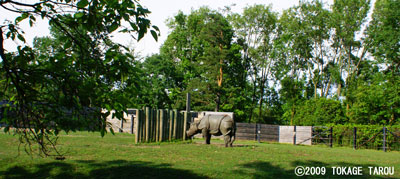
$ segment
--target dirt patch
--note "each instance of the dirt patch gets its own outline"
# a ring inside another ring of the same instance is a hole
[[[233,144],[233,147],[257,147],[254,145],[238,144],[237,144]],[[225,144],[221,143],[210,143],[212,144],[208,144],[210,145],[222,147],[225,147]],[[194,145],[207,145],[203,143],[205,142],[196,141],[192,143],[196,144]]]

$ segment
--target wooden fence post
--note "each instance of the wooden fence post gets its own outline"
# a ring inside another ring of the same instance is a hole
[[[156,110],[156,120],[155,124],[156,122],[155,127],[156,125],[155,130],[156,130],[155,133],[155,141],[157,142],[161,141],[159,139],[159,133],[160,125],[159,127],[160,123],[159,121],[160,119],[160,111],[158,110]]]
[[[153,132],[153,120],[154,122],[153,117],[153,110],[154,109],[150,108],[149,117],[149,141],[147,142],[152,142]]]
[[[383,130],[383,151],[386,152],[386,128],[384,125]]]
[[[184,113],[183,129],[183,140],[186,140],[187,138],[186,134],[187,126],[187,122],[189,118],[190,112],[187,111],[185,112]]]
[[[180,116],[179,127],[179,139],[182,140],[183,140],[184,136],[183,135],[183,131],[182,133],[184,125],[184,123],[183,125],[185,114],[184,116],[184,112],[180,112]]]
[[[174,120],[173,122],[174,116],[173,111],[171,110],[169,110],[169,117],[168,121],[169,119],[169,125],[170,123],[169,128],[169,141],[173,140],[172,139],[172,137],[173,131],[172,133],[173,129],[173,124]]]
[[[141,118],[141,129],[142,127],[141,134],[141,142],[145,141],[146,129],[146,125],[145,127],[146,121],[145,111],[144,109],[139,111],[141,111],[142,120]]]
[[[163,140],[163,115],[164,117],[163,113],[163,110],[161,109],[159,109],[159,141],[162,142]]]
[[[153,112],[153,128],[154,126],[153,131],[153,141],[156,142],[157,142],[157,131],[158,133],[157,125],[157,121],[158,117],[157,114],[158,114],[156,109],[154,109]]]
[[[163,121],[164,125],[164,130],[163,128],[164,132],[164,140],[167,141],[168,141],[169,137],[169,123],[168,119],[169,115],[169,111],[167,108],[164,112],[164,123]]]
[[[134,134],[134,117],[132,113],[131,116],[131,124],[130,128],[131,134]]]
[[[141,134],[140,119],[141,115],[140,113],[140,109],[137,109],[136,111],[136,115],[135,122],[136,120],[135,133],[135,142],[136,144],[139,143],[140,139],[139,141],[141,135],[139,134]]]
[[[177,109],[174,109],[173,111],[174,115],[173,122],[174,120],[173,133],[173,139],[177,139],[177,135],[176,137],[177,131],[177,122],[178,114]]]
[[[145,141],[148,142],[149,142],[149,138],[150,122],[150,109],[151,108],[147,107],[145,109],[145,127],[144,125],[145,129]]]
[[[157,131],[156,127],[157,123],[156,125],[157,121],[157,113],[155,109],[150,110],[152,111],[151,118],[152,119],[151,123],[152,121],[151,126],[151,141],[154,142],[156,141],[156,131]]]
[[[181,114],[178,110],[177,113],[177,127],[176,134],[177,138],[176,136],[177,139],[181,139],[181,133],[182,135],[181,131],[182,127],[181,129],[181,123],[182,125],[181,121],[183,121],[182,118],[183,114],[182,116]]]
[[[297,136],[296,131],[296,125],[294,125],[294,130],[293,141],[293,145],[296,145],[296,134]]]
[[[357,148],[357,127],[354,127],[353,132],[354,135],[352,136],[354,137],[353,140],[353,149],[356,150]]]
[[[261,129],[261,125],[258,123],[256,123],[256,135],[258,143],[260,143],[260,137]]]

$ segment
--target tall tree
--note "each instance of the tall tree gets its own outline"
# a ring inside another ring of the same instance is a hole
[[[184,78],[182,88],[182,92],[188,92],[192,93],[192,101],[193,109],[198,110],[213,110],[218,111],[222,109],[227,109],[224,106],[229,103],[230,99],[226,96],[231,96],[234,91],[229,89],[235,86],[230,82],[234,77],[230,75],[237,75],[242,73],[237,71],[241,66],[237,64],[240,59],[238,55],[237,45],[233,44],[233,30],[226,18],[222,14],[205,7],[200,8],[200,9],[193,11],[188,16],[180,12],[173,18],[169,20],[168,24],[172,31],[163,45],[161,51],[166,57],[174,60],[177,64],[177,70],[182,72]],[[234,66],[239,68],[234,70]]]
[[[248,65],[246,71],[248,71],[245,78],[250,77],[252,85],[252,104],[249,113],[250,113],[249,120],[250,122],[252,120],[254,109],[258,101],[258,115],[261,119],[265,98],[265,93],[269,81],[268,77],[270,76],[271,70],[274,64],[273,49],[273,42],[276,37],[276,29],[278,16],[276,12],[273,12],[271,6],[259,5],[255,5],[244,8],[242,15],[238,14],[231,14],[230,16],[231,22],[237,34],[238,38],[243,40],[243,58],[247,61]]]
[[[6,131],[12,126],[16,128],[22,142],[26,144],[27,149],[32,149],[30,144],[34,142],[39,145],[40,152],[45,155],[59,154],[54,148],[58,132],[62,130],[66,131],[84,129],[99,130],[103,136],[107,128],[106,117],[109,113],[101,112],[101,108],[109,110],[115,109],[117,117],[122,119],[122,112],[126,110],[125,90],[135,90],[129,87],[134,69],[131,64],[134,59],[121,45],[114,43],[110,40],[110,34],[118,29],[136,36],[139,41],[150,28],[153,36],[157,38],[157,26],[151,26],[150,21],[145,17],[151,12],[134,1],[114,1],[61,0],[57,1],[38,1],[34,2],[16,1],[0,1],[0,7],[7,11],[20,14],[15,21],[0,25],[0,41],[1,71],[5,73],[5,79],[1,82],[6,84],[7,93],[0,98],[9,100],[11,104],[6,106],[6,110],[15,114],[1,119],[8,124]],[[48,20],[54,31],[53,37],[36,41],[37,49],[33,49],[25,45],[18,46],[16,53],[7,53],[4,47],[4,38],[25,42],[23,31],[19,27],[20,22],[28,20],[31,28],[38,17]],[[123,22],[128,22],[131,27],[122,27]]]
[[[369,25],[366,32],[367,37],[366,39],[369,51],[374,57],[377,63],[384,67],[385,80],[381,80],[386,84],[387,82],[385,96],[388,98],[385,105],[387,106],[390,120],[389,125],[400,121],[396,121],[400,116],[400,44],[400,10],[399,12],[400,4],[395,0],[377,0],[375,4],[375,8],[372,15],[372,20]]]
[[[307,62],[312,56],[311,52],[312,50],[312,42],[309,38],[306,24],[303,20],[303,18],[300,6],[296,6],[284,11],[279,20],[278,33],[278,37],[274,42],[276,53],[278,59],[276,67],[274,71],[274,75],[280,83],[281,88],[280,91],[281,98],[284,102],[283,106],[285,113],[283,116],[292,126],[296,111],[296,105],[298,105],[303,96],[302,92],[304,88],[304,82],[306,78],[306,75],[302,75],[307,71]]]
[[[332,26],[334,29],[334,34],[333,38],[334,42],[332,46],[335,51],[340,53],[336,56],[339,69],[338,68],[341,79],[345,80],[345,85],[349,86],[353,77],[357,72],[359,65],[361,61],[365,60],[365,55],[367,51],[367,48],[364,48],[362,39],[358,39],[356,36],[357,33],[361,32],[363,26],[366,21],[367,14],[370,7],[370,0],[335,0],[332,9]],[[340,99],[341,96],[342,88],[344,84],[339,83],[337,88],[337,95]]]

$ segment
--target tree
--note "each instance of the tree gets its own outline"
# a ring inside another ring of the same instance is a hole
[[[200,9],[193,11],[188,15],[179,12],[174,18],[169,20],[168,24],[172,31],[163,45],[161,49],[161,54],[164,54],[166,58],[172,59],[176,65],[176,70],[183,74],[183,83],[181,89],[181,93],[191,92],[192,96],[192,105],[194,110],[213,110],[217,111],[224,110],[234,110],[236,105],[241,105],[240,102],[244,99],[237,97],[241,86],[246,83],[237,81],[242,78],[243,73],[242,64],[239,51],[240,47],[233,42],[233,30],[226,18],[221,14],[206,7]]]
[[[175,108],[180,105],[176,103],[185,103],[185,100],[178,100],[181,94],[177,94],[177,92],[181,87],[183,78],[183,74],[178,71],[176,65],[172,59],[167,58],[161,54],[156,54],[145,58],[144,62],[141,65],[141,74],[139,79],[141,84],[138,96],[133,98],[134,102],[139,105],[138,108],[145,106],[149,106],[160,109],[162,108],[166,108],[170,109]]]
[[[305,88],[305,82],[308,76],[303,75],[307,69],[307,62],[312,56],[311,52],[312,50],[312,44],[307,33],[307,24],[303,22],[304,17],[301,16],[302,12],[300,7],[293,7],[284,11],[279,20],[278,29],[278,38],[273,42],[276,50],[275,55],[277,59],[276,66],[273,72],[276,80],[279,80],[281,88],[279,92],[283,103],[282,107],[285,113],[282,115],[283,121],[288,121],[289,125],[293,125],[294,119],[296,112],[296,105],[299,105],[303,97],[303,92]]]
[[[378,65],[386,67],[383,70],[385,77],[382,81],[385,85],[385,97],[387,97],[386,104],[390,120],[389,125],[400,121],[396,121],[400,116],[400,76],[400,18],[399,20],[400,13],[399,9],[400,5],[396,0],[377,0],[375,4],[375,8],[372,15],[372,20],[367,28],[366,35],[366,42],[368,45],[368,50],[374,57]]]
[[[274,48],[273,43],[276,37],[277,18],[278,14],[271,10],[271,6],[257,5],[256,5],[245,8],[242,15],[238,14],[232,14],[230,18],[231,22],[237,33],[239,39],[243,40],[243,57],[249,65],[245,65],[247,73],[245,78],[250,77],[252,85],[252,102],[249,113],[250,113],[249,120],[250,122],[252,120],[254,109],[258,101],[259,108],[258,111],[258,116],[261,117],[262,115],[265,98],[266,87],[268,87],[269,77],[274,64],[273,49]]]
[[[357,73],[358,68],[361,61],[365,60],[365,55],[368,49],[364,47],[363,39],[356,38],[356,34],[362,30],[362,26],[366,21],[367,14],[370,7],[370,0],[351,0],[347,1],[343,0],[335,1],[332,7],[332,28],[334,28],[333,42],[332,47],[336,53],[337,51],[338,53],[337,57],[336,55],[340,79],[344,80],[344,84],[340,83],[338,84],[337,95],[340,99],[343,85],[350,86],[353,79]]]
[[[35,152],[31,147],[33,142],[38,144],[40,152],[46,156],[51,155],[60,155],[55,147],[56,137],[60,131],[73,131],[83,129],[100,131],[102,136],[105,134],[107,125],[106,118],[110,112],[104,112],[100,109],[116,110],[115,114],[120,120],[128,105],[125,95],[136,91],[132,87],[134,82],[135,70],[132,66],[134,59],[123,46],[112,42],[109,37],[111,33],[117,30],[135,35],[137,40],[141,39],[149,29],[156,40],[158,28],[150,23],[146,16],[151,12],[134,1],[95,1],[79,0],[39,1],[34,3],[6,0],[8,1],[0,1],[0,6],[6,10],[20,14],[14,21],[0,26],[0,55],[2,59],[1,71],[6,73],[2,83],[5,83],[7,93],[3,93],[2,99],[9,100],[11,104],[5,106],[6,110],[15,114],[1,119],[8,124],[4,131],[8,131],[11,126],[16,127],[16,131],[20,137],[20,141],[24,143],[29,152]],[[38,17],[49,20],[53,33],[53,37],[37,39],[35,50],[27,46],[18,46],[16,53],[7,53],[3,47],[4,37],[25,42],[22,29],[17,25],[26,19],[32,27]],[[121,26],[124,22],[128,22],[130,27]]]

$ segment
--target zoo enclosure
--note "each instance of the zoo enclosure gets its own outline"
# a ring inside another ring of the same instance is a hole
[[[338,125],[330,127],[322,126],[285,126],[261,124],[249,123],[236,123],[237,127],[236,138],[240,140],[253,140],[261,142],[273,142],[309,145],[326,145],[330,147],[351,147],[355,149],[371,149],[387,151],[400,150],[400,126],[392,126],[388,127],[376,126],[350,126]],[[180,112],[176,110],[156,110],[148,108],[143,110],[129,109],[124,121],[115,119],[113,127],[116,132],[128,132],[135,135],[135,143],[148,142],[155,142],[177,140],[185,140],[185,132],[188,128],[187,124],[196,113],[192,113]]]

